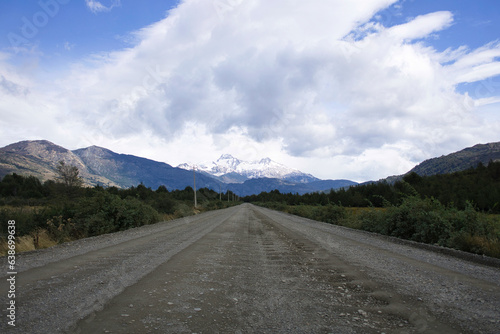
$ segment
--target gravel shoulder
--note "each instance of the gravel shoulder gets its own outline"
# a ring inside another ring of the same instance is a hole
[[[391,291],[397,292],[407,304],[413,304],[411,313],[423,315],[418,321],[424,328],[435,319],[454,324],[463,332],[480,333],[500,333],[500,267],[497,260],[483,261],[491,264],[487,265],[462,259],[460,252],[453,256],[429,250],[426,245],[401,244],[398,240],[391,240],[390,238],[314,221],[265,209],[259,207],[260,211],[285,228],[300,234],[332,253],[336,254],[351,265],[363,271],[371,281],[378,282]]]
[[[314,333],[500,333],[500,268],[476,263],[410,245],[402,245],[386,238],[244,204],[236,207],[127,231],[69,243],[50,249],[18,255],[18,275],[16,283],[17,327],[7,326],[5,307],[1,310],[0,333]],[[4,275],[0,282],[0,302],[6,306],[8,286]],[[6,268],[5,257],[1,264]]]

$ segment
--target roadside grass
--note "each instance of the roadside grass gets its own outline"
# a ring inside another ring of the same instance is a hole
[[[48,229],[37,227],[38,223],[44,212],[48,212],[49,208],[42,206],[30,206],[26,205],[20,206],[14,206],[6,205],[0,207],[0,219],[2,223],[6,222],[10,220],[15,220],[15,231],[16,253],[17,253],[52,247],[58,243],[54,235],[51,234]],[[8,254],[7,232],[7,224],[0,224],[0,256],[4,256]]]
[[[53,239],[46,230],[40,230],[36,233],[26,235],[16,238],[16,253],[31,251],[38,249],[51,248],[59,243]],[[8,248],[7,239],[3,236],[0,240],[0,256],[5,256],[8,252]]]

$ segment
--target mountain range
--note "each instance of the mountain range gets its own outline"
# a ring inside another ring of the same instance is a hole
[[[307,174],[295,169],[290,168],[274,161],[269,158],[265,158],[257,161],[244,161],[227,154],[223,154],[218,160],[206,163],[197,164],[197,165],[185,163],[178,166],[177,167],[189,170],[197,169],[196,170],[211,176],[225,183],[243,183],[249,179],[265,178],[278,179],[295,183],[309,183],[321,180],[309,174]]]
[[[166,186],[168,190],[183,189],[188,186],[193,186],[193,171],[189,164],[182,164],[183,168],[175,167],[165,163],[130,155],[116,153],[101,147],[93,146],[72,151],[45,140],[19,142],[0,148],[0,177],[13,173],[24,175],[33,175],[43,181],[58,178],[56,168],[60,160],[78,168],[85,184],[89,186],[99,185],[126,188],[142,184],[155,190],[161,185]],[[246,162],[228,155],[223,155],[214,163],[198,167],[196,173],[196,185],[199,189],[205,187],[224,192],[228,190],[242,196],[278,189],[280,191],[304,193],[318,191],[327,191],[356,184],[347,180],[320,180],[310,175],[277,163],[268,158],[255,162]]]
[[[99,185],[126,188],[142,184],[153,189],[163,185],[170,190],[193,186],[193,164],[184,164],[174,167],[166,163],[130,155],[116,153],[101,147],[93,146],[72,151],[45,140],[19,142],[0,148],[0,178],[11,173],[35,176],[43,181],[57,178],[57,166],[60,160],[78,168],[85,184],[89,186]],[[244,161],[225,153],[217,161],[196,165],[196,188],[204,187],[223,192],[229,190],[240,196],[244,196],[277,189],[284,194],[289,192],[302,194],[310,192],[325,191],[356,185],[358,183],[347,180],[320,180],[311,175],[275,162],[269,158],[253,161]],[[495,143],[479,144],[448,155],[427,160],[419,164],[407,173],[414,172],[422,176],[455,172],[478,166],[480,162],[486,165],[491,161],[500,161],[500,142]],[[403,177],[403,175],[389,177],[383,181],[392,182]]]

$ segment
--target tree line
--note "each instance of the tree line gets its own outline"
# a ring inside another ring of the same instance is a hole
[[[407,196],[416,196],[422,198],[433,198],[446,207],[452,207],[463,210],[470,204],[480,212],[500,214],[500,162],[491,162],[486,166],[480,163],[477,167],[460,172],[422,177],[415,173],[409,174],[392,184],[384,181],[359,185],[331,191],[327,193],[323,192],[309,193],[302,195],[290,193],[281,193],[277,190],[244,197],[243,200],[249,202],[277,202],[289,205],[326,205],[330,203],[346,207],[376,207],[399,206]]]
[[[0,237],[6,233],[8,220],[16,220],[16,236],[31,235],[35,236],[41,232],[48,233],[53,240],[60,242],[124,230],[165,220],[178,218],[209,210],[219,209],[236,204],[233,202],[219,201],[219,193],[207,188],[197,189],[198,206],[194,209],[193,204],[194,192],[192,186],[181,190],[169,190],[163,185],[154,190],[142,184],[126,189],[99,186],[89,187],[83,186],[76,167],[60,164],[57,168],[59,175],[57,179],[42,182],[34,176],[25,176],[14,173],[4,176],[0,181]]]

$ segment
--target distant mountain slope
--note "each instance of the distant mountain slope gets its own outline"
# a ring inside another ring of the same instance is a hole
[[[24,141],[9,145],[0,149],[0,178],[11,173],[16,173],[24,175],[32,175],[44,181],[57,178],[58,174],[56,168],[61,160],[69,165],[76,166],[80,172],[80,176],[84,179],[84,183],[88,185],[105,184],[117,185],[116,184],[102,176],[92,173],[82,160],[71,151],[45,140],[39,141]]]
[[[322,191],[328,192],[332,189],[337,189],[354,185],[358,183],[347,180],[323,180],[307,183],[298,183],[279,179],[267,178],[258,178],[254,179],[248,180],[241,184],[229,184],[228,189],[240,196],[245,196],[254,194],[258,194],[261,192],[268,192],[276,189],[282,193],[297,193],[301,195],[307,193]]]
[[[427,160],[421,163],[408,172],[409,173],[414,172],[422,176],[450,173],[465,170],[472,167],[476,167],[480,161],[485,165],[490,161],[500,160],[500,142],[495,143],[479,144],[448,155]]]
[[[196,169],[214,177],[221,181],[228,183],[242,183],[249,179],[266,178],[271,178],[285,180],[297,183],[308,183],[320,180],[313,176],[302,172],[296,169],[291,168],[267,158],[256,161],[246,161],[236,158],[229,154],[224,154],[216,161],[196,165]],[[193,164],[184,163],[177,167],[189,170],[193,170]]]
[[[173,167],[165,163],[155,161],[131,155],[118,154],[104,148],[93,146],[88,148],[80,149],[73,151],[85,164],[94,173],[105,177],[125,188],[137,185],[141,183],[156,190],[160,185],[164,185],[169,189],[183,189],[187,186],[193,186],[193,172],[182,169]],[[197,188],[208,187],[214,189],[219,189],[219,182],[207,176],[197,173],[196,180],[197,184]]]
[[[38,141],[23,141],[0,148],[0,177],[13,173],[25,175],[32,175],[44,181],[57,178],[58,174],[56,168],[60,160],[78,168],[85,184],[92,186],[96,185],[115,186],[125,188],[136,186],[141,183],[154,189],[164,184],[168,189],[183,189],[187,186],[193,186],[193,173],[185,170],[173,167],[167,164],[130,155],[118,154],[104,148],[94,146],[87,148],[72,151],[44,140]],[[219,183],[212,178],[197,173],[197,188],[208,187],[219,190]]]

